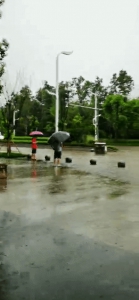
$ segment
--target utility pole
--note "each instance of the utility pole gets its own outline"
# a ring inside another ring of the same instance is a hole
[[[98,117],[102,115],[100,114],[98,114],[98,110],[99,110],[97,106],[98,105],[98,101],[97,94],[95,93],[93,93],[95,97],[95,106],[94,111],[95,109],[95,115],[93,119],[93,124],[95,127],[95,142],[97,142],[99,138],[98,133]]]

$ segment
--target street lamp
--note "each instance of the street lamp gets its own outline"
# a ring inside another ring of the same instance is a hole
[[[55,121],[55,129],[56,133],[58,131],[59,119],[59,57],[61,54],[66,55],[70,55],[74,52],[72,51],[63,51],[59,53],[56,58],[56,106]]]

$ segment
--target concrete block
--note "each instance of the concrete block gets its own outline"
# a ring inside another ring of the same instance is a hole
[[[46,155],[45,158],[46,161],[50,161],[50,156]]]
[[[118,168],[125,168],[126,164],[125,166],[125,162],[121,161],[119,162],[118,163]]]
[[[66,159],[65,157],[65,162],[68,163],[72,163],[72,159],[68,157]]]
[[[91,159],[90,162],[91,165],[96,165],[97,163],[97,161],[93,159]]]

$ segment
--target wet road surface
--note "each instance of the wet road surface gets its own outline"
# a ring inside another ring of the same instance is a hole
[[[52,162],[48,163],[44,161],[35,163],[24,161],[8,161],[8,181],[0,180],[0,300],[13,300],[24,299],[28,300],[45,299],[50,300],[54,299],[59,300],[109,299],[116,300],[139,299],[139,169],[138,148],[127,148],[115,153],[109,153],[104,156],[96,156],[88,151],[64,151],[62,168],[53,168]],[[53,156],[52,150],[38,149],[38,158],[43,159],[46,154]],[[117,163],[120,159],[126,162],[126,169],[117,169]],[[67,165],[63,162],[66,156],[72,157],[74,163]],[[90,166],[89,162],[90,158],[94,158],[98,161],[96,166]],[[29,153],[28,148],[23,151]]]

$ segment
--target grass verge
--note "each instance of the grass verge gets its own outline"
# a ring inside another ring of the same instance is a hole
[[[26,158],[27,156],[27,155],[20,153],[13,153],[13,152],[8,156],[6,152],[0,152],[0,158],[16,158],[14,159],[19,158]]]

